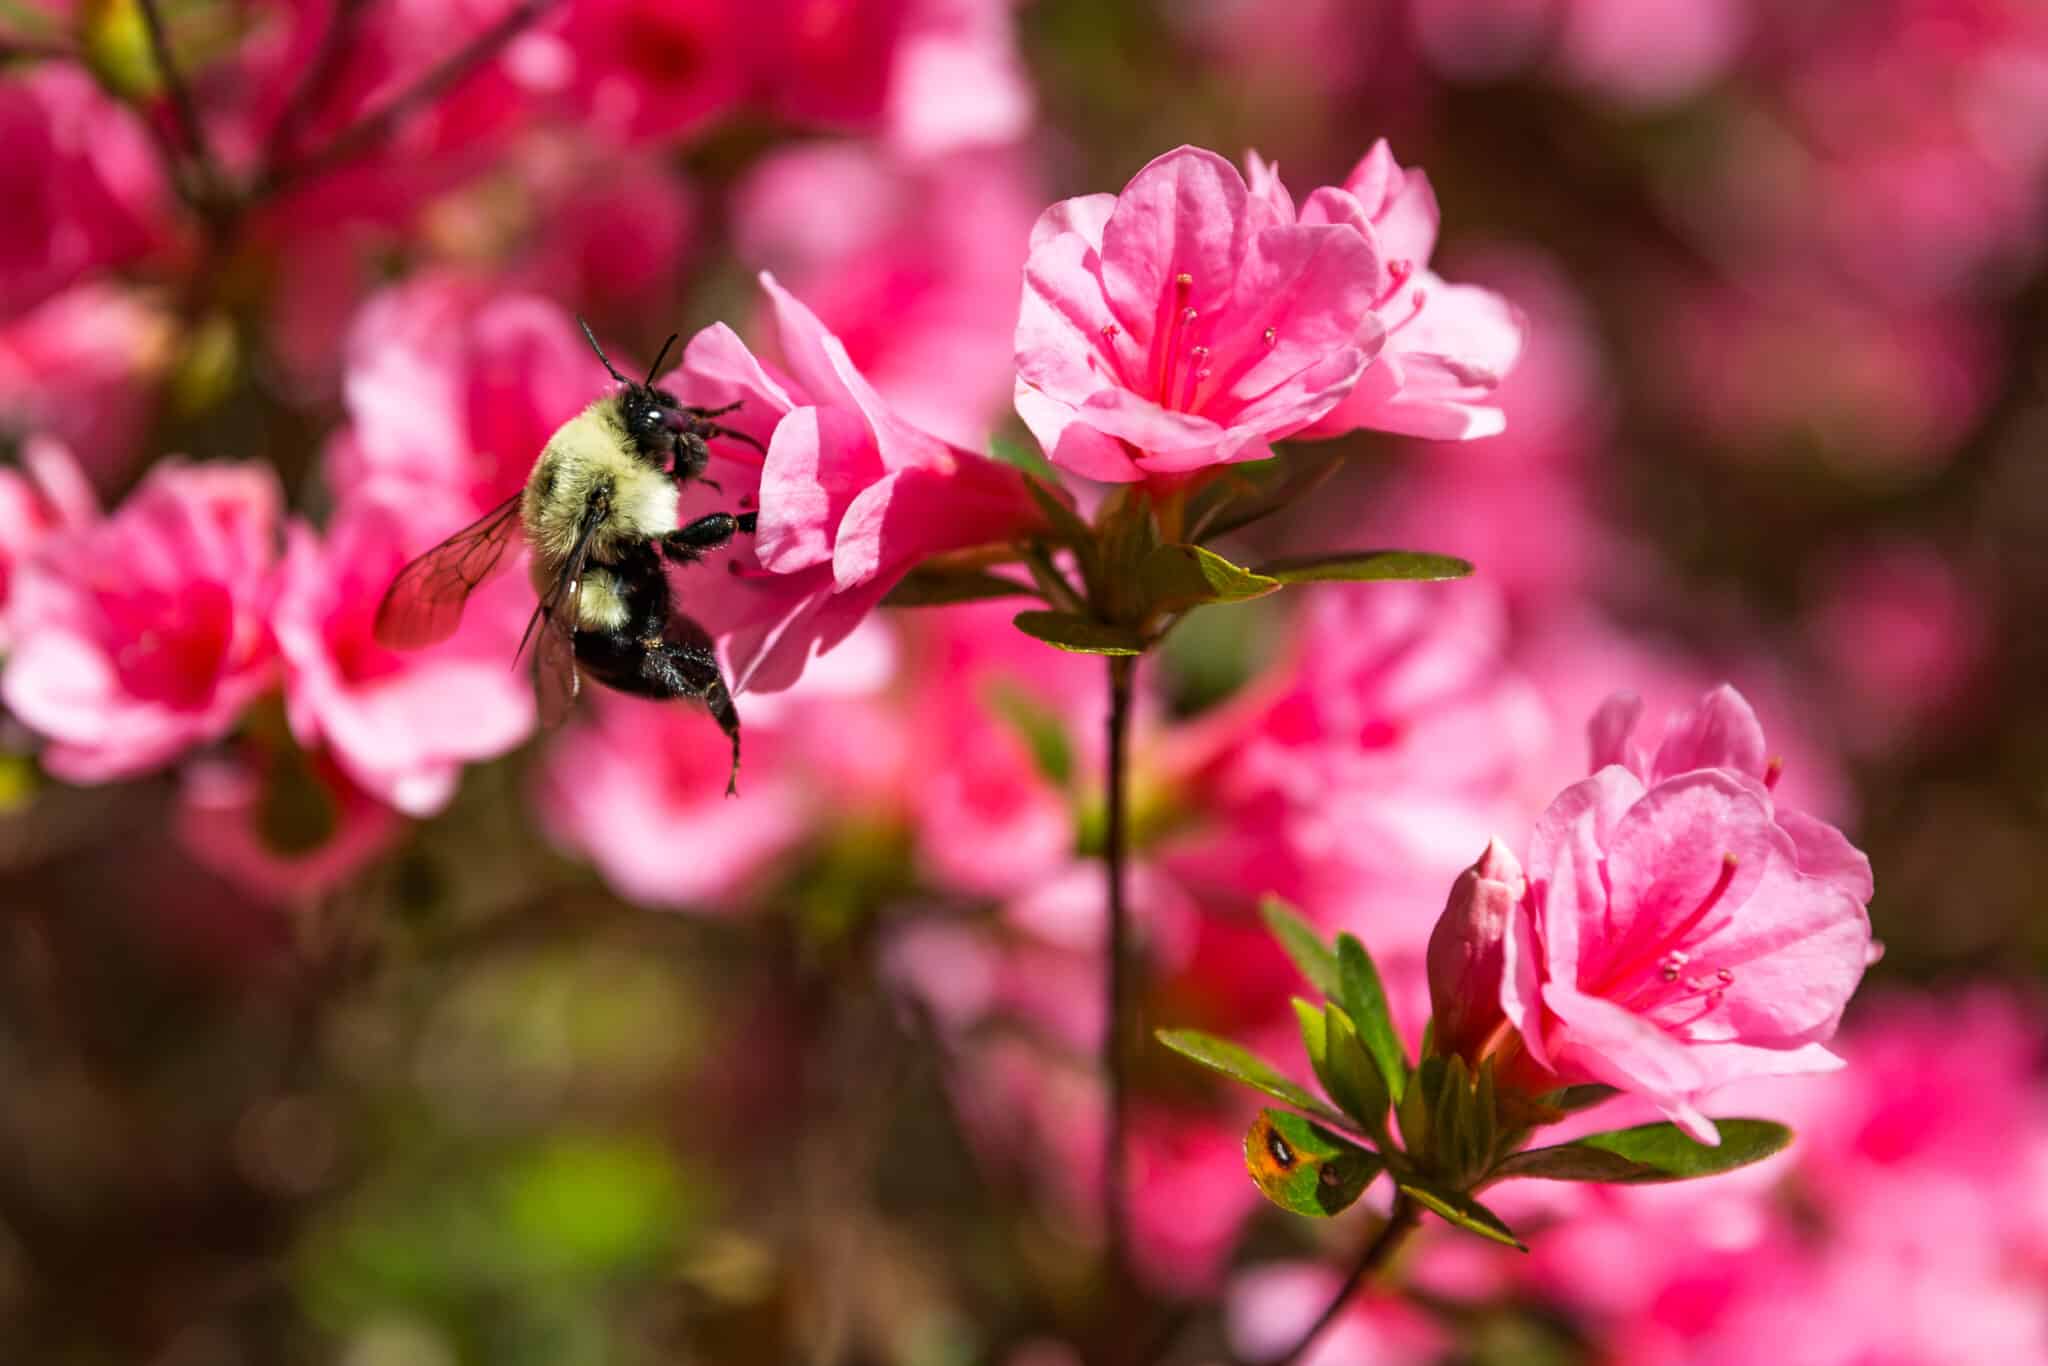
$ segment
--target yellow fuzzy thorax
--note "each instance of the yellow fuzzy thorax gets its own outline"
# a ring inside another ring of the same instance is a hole
[[[593,535],[591,558],[596,564],[610,563],[625,546],[665,535],[677,528],[677,491],[670,477],[638,456],[622,425],[618,398],[599,399],[555,431],[535,465],[522,496],[521,515],[534,558],[537,581],[551,578],[574,547],[587,506],[600,488],[607,494],[609,513]]]

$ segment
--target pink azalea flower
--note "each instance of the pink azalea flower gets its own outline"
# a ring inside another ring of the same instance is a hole
[[[190,747],[225,735],[247,705],[276,681],[275,649],[268,627],[280,509],[276,479],[265,465],[160,463],[112,517],[48,539],[16,571],[7,621],[16,643],[0,685],[9,709],[49,741],[43,760],[51,772],[71,782],[101,782],[149,772]]]
[[[167,312],[147,294],[100,279],[62,291],[0,327],[0,422],[13,429],[48,434],[74,450],[100,482],[112,483],[128,470],[150,414],[153,394],[172,358],[174,326]]]
[[[361,309],[345,344],[344,398],[351,423],[328,451],[327,479],[339,502],[370,498],[418,510],[423,503],[445,510],[447,531],[520,489],[541,451],[558,427],[603,392],[607,380],[572,319],[556,304],[535,296],[498,293],[475,281],[434,273],[378,294]]]
[[[302,522],[289,527],[272,622],[285,667],[287,711],[294,737],[307,748],[322,747],[357,786],[409,816],[433,815],[453,799],[463,764],[499,756],[520,744],[534,727],[534,700],[529,680],[510,666],[531,599],[518,575],[504,575],[473,594],[455,637],[426,651],[400,653],[383,648],[371,630],[381,597],[402,565],[438,540],[438,531],[408,520],[391,506],[359,500],[344,507],[324,537]]]
[[[181,843],[196,862],[263,900],[281,904],[303,904],[339,886],[390,847],[404,831],[404,822],[396,813],[355,786],[325,756],[312,756],[296,780],[309,784],[328,826],[312,844],[281,843],[268,818],[281,762],[247,747],[241,752],[195,759],[182,768],[175,827]]]
[[[0,469],[0,650],[7,647],[10,637],[6,624],[16,570],[43,542],[58,534],[83,528],[99,517],[99,507],[93,491],[66,447],[45,436],[28,440],[21,455],[23,470]]]
[[[1370,234],[1332,221],[1296,222],[1290,206],[1248,188],[1235,168],[1214,153],[1184,146],[1152,160],[1118,195],[1096,194],[1063,201],[1046,210],[1032,231],[1016,340],[1017,410],[1055,464],[1089,478],[1128,482],[1269,456],[1269,442],[1294,434],[1329,413],[1353,388],[1383,339],[1374,307],[1391,278]]]
[[[1008,405],[1014,382],[1012,316],[1026,239],[1039,202],[1021,157],[982,153],[914,163],[886,155],[867,143],[802,143],[764,158],[735,191],[732,210],[737,253],[751,264],[767,269],[809,305],[845,346],[854,364],[906,420],[971,449],[983,445]],[[826,202],[839,207],[831,215],[818,212]]]
[[[0,319],[11,319],[92,271],[131,262],[163,242],[170,198],[154,150],[137,114],[104,92],[81,67],[66,62],[45,62],[0,82],[0,145],[8,149],[0,161],[0,202],[8,206],[0,229]]]
[[[1743,1077],[1832,1069],[1840,1063],[1824,1046],[1871,957],[1868,862],[1836,830],[1797,811],[1774,812],[1761,732],[1740,696],[1724,689],[1672,724],[1654,757],[1631,742],[1634,708],[1618,699],[1593,724],[1596,774],[1562,793],[1538,821],[1530,842],[1527,898],[1509,924],[1500,1002],[1533,1062],[1550,1073],[1543,1085],[1597,1080],[1641,1095],[1702,1142],[1718,1142],[1718,1132],[1697,1106],[1703,1093]]]
[[[1495,435],[1504,429],[1504,416],[1489,398],[1520,357],[1525,329],[1518,311],[1498,294],[1475,286],[1447,283],[1428,269],[1441,219],[1434,192],[1422,171],[1400,167],[1384,140],[1375,143],[1340,186],[1316,189],[1300,206],[1299,222],[1350,227],[1367,245],[1372,263],[1370,318],[1358,335],[1362,347],[1379,338],[1369,367],[1338,404],[1315,417],[1302,435],[1323,438],[1363,428],[1437,439],[1462,440]],[[1254,160],[1254,191],[1285,209],[1291,202],[1276,170]]]
[[[690,340],[681,369],[664,381],[687,402],[713,406],[744,402],[726,421],[767,444],[765,458],[732,439],[714,440],[716,490],[696,488],[685,498],[684,518],[699,508],[759,507],[758,533],[736,542],[719,577],[702,569],[676,576],[680,607],[726,644],[734,690],[777,691],[794,683],[808,659],[841,641],[914,565],[933,554],[1010,538],[1042,524],[1042,517],[1016,470],[934,438],[897,416],[853,365],[844,346],[807,307],[763,274],[777,322],[780,365],[772,368],[754,355],[729,328],[717,323]]]

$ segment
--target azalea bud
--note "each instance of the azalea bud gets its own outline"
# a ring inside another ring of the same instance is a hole
[[[1492,840],[1478,861],[1458,876],[1443,913],[1432,932],[1427,951],[1427,970],[1434,1021],[1434,1050],[1443,1056],[1457,1055],[1476,1065],[1490,1038],[1504,1021],[1500,1002],[1503,944],[1511,913],[1526,889],[1521,867],[1510,851],[1497,840]]]

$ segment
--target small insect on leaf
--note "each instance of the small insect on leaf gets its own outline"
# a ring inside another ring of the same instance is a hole
[[[1384,1166],[1379,1157],[1301,1116],[1267,1108],[1256,1117],[1247,1132],[1244,1146],[1247,1169],[1262,1193],[1279,1207],[1307,1217],[1330,1217],[1354,1203]]]

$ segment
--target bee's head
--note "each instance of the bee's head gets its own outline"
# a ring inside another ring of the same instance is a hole
[[[623,388],[617,399],[621,422],[629,438],[641,453],[659,462],[671,448],[675,437],[687,424],[678,402],[673,395],[653,387],[652,381],[677,337],[674,333],[665,341],[644,381],[636,383],[620,374],[603,351],[586,321],[579,317],[578,321],[591,345],[608,372]]]

